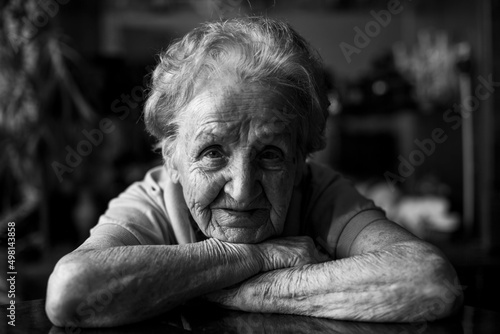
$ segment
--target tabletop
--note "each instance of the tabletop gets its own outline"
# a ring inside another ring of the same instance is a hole
[[[28,301],[15,303],[15,326],[8,325],[10,311],[6,309],[9,305],[0,305],[2,316],[1,333],[48,333],[52,334],[87,333],[187,333],[191,332],[214,333],[382,333],[386,334],[421,333],[500,333],[500,313],[468,306],[464,306],[457,315],[443,320],[432,322],[404,323],[373,323],[342,321],[302,316],[272,314],[250,313],[222,309],[212,304],[202,303],[196,303],[182,306],[155,318],[136,324],[119,327],[102,329],[62,328],[53,326],[47,317],[44,309],[45,299]]]

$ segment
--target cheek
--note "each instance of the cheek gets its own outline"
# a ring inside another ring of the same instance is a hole
[[[269,175],[264,178],[263,183],[266,190],[266,194],[272,206],[274,211],[279,215],[286,215],[288,207],[293,190],[293,182],[289,181],[294,179],[294,168],[291,166],[283,172]]]
[[[224,184],[220,177],[212,174],[207,174],[197,169],[193,169],[187,173],[183,183],[184,195],[189,208],[198,211],[203,210],[214,201],[220,192]]]

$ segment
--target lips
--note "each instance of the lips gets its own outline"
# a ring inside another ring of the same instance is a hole
[[[239,216],[244,217],[249,217],[253,215],[258,209],[244,210],[237,210],[231,209],[225,208],[227,209],[220,209],[231,215]]]
[[[212,215],[220,226],[231,228],[255,228],[259,227],[267,222],[269,215],[269,210],[263,208],[259,209],[237,210],[230,208],[220,208],[216,209],[212,209]]]

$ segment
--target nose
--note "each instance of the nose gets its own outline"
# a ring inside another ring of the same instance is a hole
[[[224,187],[224,192],[241,205],[244,206],[248,205],[260,195],[262,191],[262,187],[260,181],[259,172],[257,167],[253,165],[251,161],[242,157],[235,157],[231,163],[228,173],[227,181]]]

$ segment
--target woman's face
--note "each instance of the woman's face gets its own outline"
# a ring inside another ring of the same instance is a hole
[[[295,122],[283,112],[286,108],[285,98],[280,94],[273,93],[270,89],[255,84],[251,85],[218,86],[207,88],[193,99],[179,120],[179,131],[174,153],[171,172],[173,179],[181,184],[185,200],[192,216],[204,234],[224,241],[242,243],[256,243],[282,232],[296,176],[301,169],[301,158],[296,147]]]

